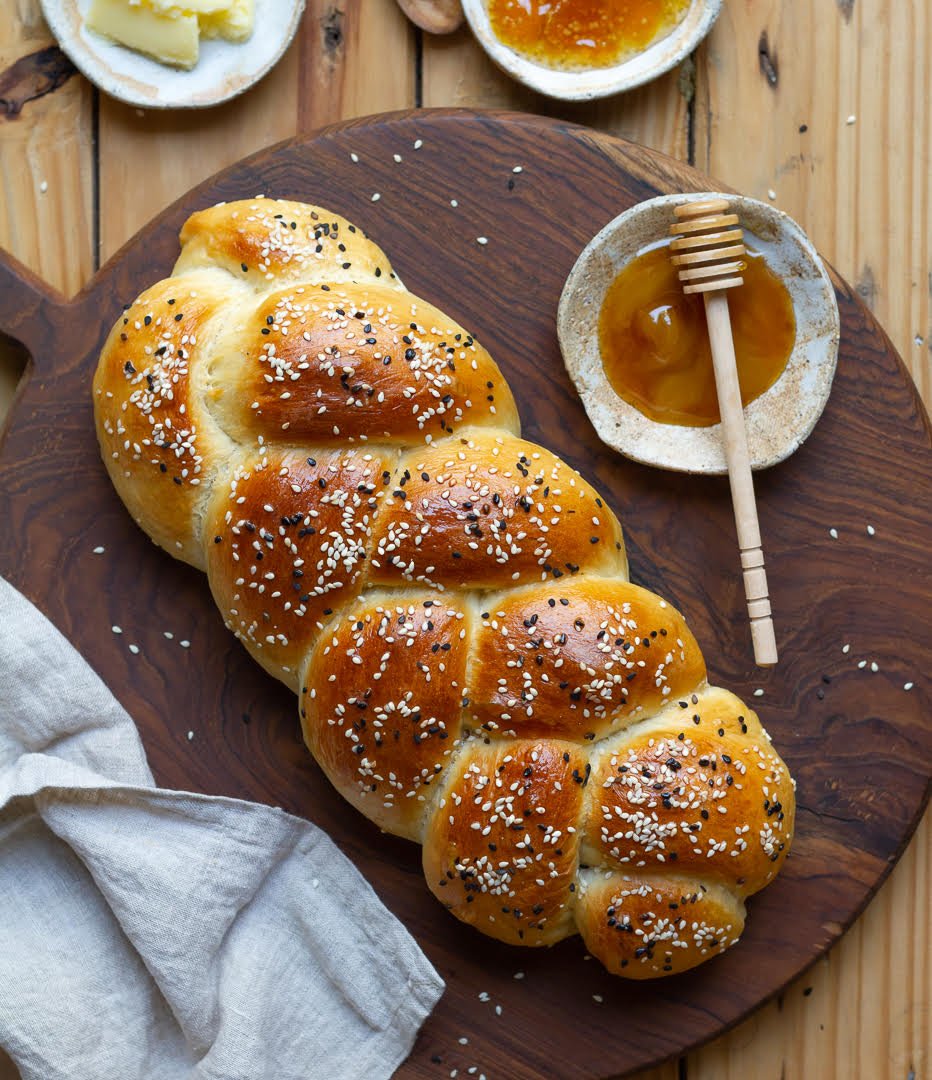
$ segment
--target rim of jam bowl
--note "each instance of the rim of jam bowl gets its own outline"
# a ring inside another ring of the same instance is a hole
[[[643,50],[623,61],[609,67],[578,70],[563,70],[542,65],[501,42],[492,29],[487,0],[462,0],[463,11],[474,35],[490,58],[507,74],[527,86],[550,97],[574,101],[592,100],[632,89],[661,76],[686,58],[708,33],[720,12],[723,0],[692,0],[684,17],[676,27]]]

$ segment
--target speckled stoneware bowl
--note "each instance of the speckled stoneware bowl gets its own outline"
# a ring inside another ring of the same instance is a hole
[[[492,60],[509,75],[536,91],[555,98],[580,101],[591,100],[632,89],[658,77],[668,71],[687,57],[710,30],[721,9],[722,0],[693,0],[684,18],[670,33],[630,59],[610,67],[578,71],[562,71],[545,66],[526,57],[502,43],[492,31],[488,10],[488,0],[463,0],[463,9],[474,35]]]
[[[294,36],[304,9],[304,0],[255,0],[255,29],[249,41],[240,44],[201,38],[198,64],[189,71],[173,68],[115,43],[87,29],[84,22],[92,0],[41,0],[43,15],[62,49],[84,76],[110,96],[144,109],[199,108],[217,105],[242,93],[264,76],[281,58]]]
[[[687,201],[715,197],[728,199],[745,232],[745,243],[763,253],[768,264],[780,277],[790,293],[796,321],[796,339],[787,367],[774,385],[744,409],[752,467],[757,470],[774,465],[792,454],[810,434],[828,399],[835,370],[839,337],[839,316],[833,287],[819,256],[802,230],[789,216],[767,204],[743,196],[706,194],[666,195],[636,205],[603,228],[581,253],[564,286],[558,309],[558,332],[563,358],[596,431],[604,442],[636,462],[691,473],[725,474],[726,470],[721,425],[694,427],[663,424],[650,419],[616,394],[605,375],[599,350],[598,323],[603,300],[613,279],[644,247],[668,235],[675,207]]]

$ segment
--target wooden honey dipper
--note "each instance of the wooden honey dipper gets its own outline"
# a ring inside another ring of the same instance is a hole
[[[676,223],[669,228],[675,239],[671,242],[672,262],[677,268],[685,293],[703,293],[732,499],[734,511],[755,660],[759,666],[773,666],[778,658],[755,497],[726,290],[743,284],[745,246],[737,215],[731,213],[726,199],[713,198],[687,202],[675,208]]]

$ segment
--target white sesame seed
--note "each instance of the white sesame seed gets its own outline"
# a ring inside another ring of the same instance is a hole
[[[401,155],[397,153],[393,155],[393,160],[397,163],[401,163],[403,159]]]
[[[358,155],[354,153],[350,153],[350,158],[354,163],[358,163],[359,159]]]
[[[374,193],[371,197],[371,201],[374,202],[378,202],[381,197],[380,193]]]
[[[768,198],[772,201],[777,198],[777,194],[775,190],[771,188],[772,189],[768,189]]]
[[[418,150],[422,147],[423,143],[422,139],[416,139],[413,145],[414,150]]]
[[[113,633],[117,635],[122,634],[122,628],[114,624],[111,628]]]
[[[478,997],[480,1001],[486,1002],[490,1000],[490,996],[487,991],[479,992]]]
[[[476,237],[477,243],[484,246],[488,243],[488,239],[483,236]]]
[[[188,741],[193,741],[194,737],[194,733],[195,734],[193,730],[189,730],[187,734],[187,737]]]
[[[525,978],[525,974],[523,971],[519,971],[514,974],[513,978],[516,980],[520,980]]]
[[[913,681],[909,681],[905,683],[904,682],[903,687],[904,691],[911,691],[914,685]]]
[[[455,199],[451,199],[450,202],[451,207],[455,208],[458,207],[458,201]]]
[[[502,1014],[502,1006],[499,1004],[495,1006],[495,1012],[496,1016],[501,1016]]]
[[[829,534],[832,539],[838,539],[838,533],[835,528],[829,528]]]
[[[519,165],[518,165],[514,167],[513,166],[512,172],[516,174],[523,172],[523,167]]]
[[[867,525],[866,528],[867,534],[870,536],[875,536],[875,530],[872,525]]]
[[[190,641],[186,639],[182,639],[179,643],[181,647],[186,649],[190,647]]]
[[[138,645],[134,644],[130,644],[128,647],[130,652],[135,655],[139,654],[140,650]]]
[[[753,691],[753,695],[756,697],[761,697],[764,695],[764,691],[762,688],[758,688]]]
[[[856,114],[850,114],[845,121],[848,126],[853,125],[856,121]]]
[[[316,889],[318,888],[320,883],[318,878],[313,878],[311,883],[313,888]]]
[[[879,665],[875,662],[871,662],[870,669],[872,673],[877,673],[879,670]]]
[[[93,554],[101,554],[105,552],[105,546],[98,546],[93,549]]]
[[[469,1041],[467,1037],[463,1036],[458,1039],[459,1044],[462,1045],[467,1045]]]
[[[48,185],[47,181],[43,180],[39,185],[39,189],[40,193],[45,194],[48,190]]]
[[[843,655],[844,654],[848,654],[850,651],[850,644],[846,643],[842,648]]]
[[[603,1003],[604,999],[602,995],[597,994],[593,994],[592,997],[593,1001],[599,1004]]]
[[[858,669],[864,669],[867,665],[867,661],[865,660],[861,660],[858,664]]]

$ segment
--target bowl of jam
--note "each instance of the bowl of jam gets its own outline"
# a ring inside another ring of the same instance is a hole
[[[463,10],[474,34],[491,59],[513,78],[548,96],[569,100],[590,100],[631,89],[662,75],[688,56],[709,31],[721,8],[722,0],[463,0]]]
[[[593,424],[602,440],[633,460],[663,468],[694,473],[725,474],[726,468],[711,356],[702,296],[685,294],[670,259],[669,232],[676,206],[692,199],[727,197],[745,233],[744,284],[727,292],[752,468],[768,468],[792,454],[811,432],[828,399],[837,361],[839,319],[833,284],[811,242],[792,219],[770,205],[743,196],[665,195],[639,204],[612,220],[583,250],[565,284],[558,309],[558,333],[564,360]]]

